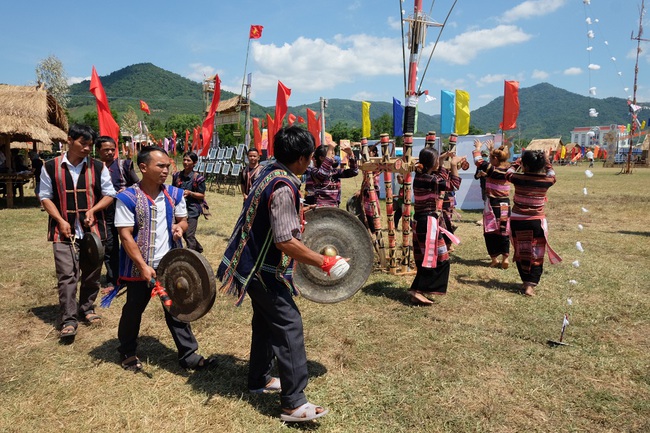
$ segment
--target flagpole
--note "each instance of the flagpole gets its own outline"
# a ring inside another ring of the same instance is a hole
[[[247,149],[250,149],[250,143],[251,139],[250,132],[251,126],[250,128],[251,112],[250,98],[251,90],[252,78],[250,72],[248,75],[248,82],[246,86],[246,103],[245,132],[245,145]]]
[[[241,89],[240,96],[243,96],[246,77],[247,65],[249,54],[250,47],[250,43],[251,39],[249,34],[249,36],[246,55],[244,72],[242,81],[242,85]]]

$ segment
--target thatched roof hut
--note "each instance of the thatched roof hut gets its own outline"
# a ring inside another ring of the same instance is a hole
[[[530,142],[525,148],[527,150],[541,150],[545,151],[548,150],[551,156],[562,147],[564,144],[561,138],[551,138],[549,139],[535,139]]]
[[[0,144],[4,146],[12,141],[36,141],[48,144],[57,141],[66,141],[68,125],[64,110],[56,103],[55,99],[41,87],[31,86],[16,86],[0,84]]]

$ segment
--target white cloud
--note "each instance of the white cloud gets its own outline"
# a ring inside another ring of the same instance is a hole
[[[191,72],[187,74],[186,73],[186,77],[192,80],[201,82],[206,78],[215,74],[218,71],[214,67],[200,63],[193,63],[189,65]]]
[[[486,85],[486,84],[490,84],[498,82],[502,82],[508,79],[511,76],[504,74],[488,74],[478,79],[477,83],[476,83],[478,87],[482,87]]]
[[[89,76],[87,77],[68,77],[67,80],[68,85],[76,84],[81,82],[84,81],[89,80],[92,78]]]
[[[502,22],[513,22],[522,19],[526,19],[538,16],[546,15],[552,13],[566,4],[566,0],[528,0],[505,12],[501,18]]]
[[[373,100],[377,99],[377,95],[374,94],[370,92],[364,91],[360,91],[362,92],[358,92],[353,95],[352,95],[350,99],[357,101],[366,101]]]
[[[492,29],[480,30],[472,30],[459,35],[448,41],[439,42],[434,57],[452,64],[465,65],[471,63],[480,53],[484,55],[486,50],[508,46],[525,42],[531,39],[532,36],[527,34],[517,26],[511,25],[500,25]]]
[[[260,90],[276,88],[278,79],[291,88],[295,87],[307,92],[334,88],[340,84],[354,82],[370,76],[401,75],[403,72],[400,39],[380,38],[363,35],[342,36],[338,34],[331,43],[321,39],[309,39],[301,36],[293,42],[278,46],[272,44],[266,45],[256,41],[251,46],[251,57],[259,69],[255,76],[255,87]],[[377,59],[382,59],[381,64],[377,63]]]
[[[533,79],[542,80],[546,80],[550,75],[548,72],[539,70],[534,70],[531,75]]]
[[[582,69],[578,67],[572,67],[563,71],[563,74],[566,75],[578,75],[583,73]]]
[[[401,21],[398,19],[392,16],[389,16],[387,20],[388,27],[394,30],[400,30],[401,32]]]
[[[478,96],[478,99],[483,100],[491,101],[495,99],[497,97],[491,94],[482,94]]]
[[[347,7],[347,10],[351,11],[355,11],[361,8],[362,5],[360,0],[354,0],[356,1],[352,1]]]

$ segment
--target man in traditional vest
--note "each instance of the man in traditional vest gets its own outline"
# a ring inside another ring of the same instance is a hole
[[[307,170],[314,152],[314,139],[310,132],[297,126],[290,126],[277,132],[274,139],[274,155],[277,161],[265,167],[249,193],[217,273],[223,284],[221,290],[237,295],[241,304],[246,293],[250,295],[253,312],[248,384],[251,393],[261,393],[279,391],[282,410],[281,419],[290,422],[310,421],[329,413],[326,409],[307,402],[304,391],[308,380],[307,364],[301,315],[292,297],[295,292],[292,277],[294,260],[320,268],[326,274],[340,279],[349,269],[348,261],[338,256],[328,257],[311,250],[300,241],[302,226],[299,177]],[[274,357],[278,362],[279,379],[270,375]]]
[[[252,148],[247,151],[248,165],[241,171],[239,180],[244,201],[245,201],[251,189],[252,185],[258,177],[262,167],[259,161],[259,153],[256,148]]]
[[[126,299],[118,327],[119,351],[123,369],[135,372],[142,370],[143,366],[136,354],[138,336],[143,313],[151,298],[152,291],[151,282],[155,283],[156,271],[162,257],[174,246],[179,244],[184,232],[188,228],[187,217],[188,213],[184,196],[184,190],[165,184],[169,171],[171,160],[165,150],[157,146],[142,147],[136,159],[142,176],[142,181],[118,194],[115,215],[115,224],[119,232],[121,244],[119,284],[126,284]],[[214,367],[217,361],[214,357],[205,358],[197,353],[198,344],[189,324],[176,319],[164,308],[164,317],[177,348],[179,363],[183,368],[198,370]],[[112,295],[118,292],[115,288]]]
[[[129,159],[122,159],[116,158],[117,147],[113,138],[108,136],[100,136],[95,141],[95,150],[98,152],[100,159],[108,169],[114,189],[116,194],[122,192],[125,188],[137,183],[139,179],[135,171],[133,161]],[[114,224],[115,206],[115,201],[104,211],[106,226],[107,227],[104,262],[106,269],[106,292],[110,291],[113,287],[117,285],[117,280],[119,273],[119,238],[118,231]]]
[[[79,243],[85,232],[91,231],[99,236],[103,241],[106,237],[106,226],[102,210],[111,205],[115,193],[108,170],[101,161],[89,157],[96,134],[93,129],[85,125],[71,125],[68,134],[68,151],[62,155],[46,162],[42,169],[39,195],[43,206],[49,216],[48,240],[53,242],[54,259],[58,283],[61,328],[60,335],[61,339],[70,339],[76,335],[79,320],[91,324],[101,322],[101,317],[95,313],[94,303],[99,291],[99,282],[101,267],[89,272],[81,272],[79,266]],[[79,298],[77,302],[77,285],[80,281]]]

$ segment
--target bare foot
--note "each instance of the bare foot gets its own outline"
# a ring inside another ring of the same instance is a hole
[[[509,267],[509,262],[508,257],[504,257],[501,264],[501,268],[504,269],[508,269]]]
[[[497,257],[493,257],[491,258],[491,262],[489,266],[489,267],[494,268],[494,267],[498,267],[499,263],[498,262]]]
[[[424,296],[421,292],[415,291],[409,291],[410,299],[411,303],[415,305],[429,306],[434,304],[434,302]]]
[[[524,285],[524,294],[527,296],[531,297],[535,296],[534,286],[528,285]]]

